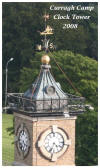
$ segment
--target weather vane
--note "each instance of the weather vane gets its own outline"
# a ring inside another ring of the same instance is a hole
[[[40,41],[42,41],[42,45],[38,44],[36,47],[37,50],[41,51],[42,49],[45,50],[46,54],[49,50],[49,49],[53,49],[52,50],[56,49],[55,45],[52,43],[50,43],[50,39],[47,39],[48,34],[49,35],[53,35],[53,30],[51,26],[47,25],[47,21],[50,17],[50,16],[48,13],[47,15],[45,11],[45,15],[43,16],[45,23],[45,30],[42,32],[38,31],[42,37],[43,35],[44,37],[45,38]]]

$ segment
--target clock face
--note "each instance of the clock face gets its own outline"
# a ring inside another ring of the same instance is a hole
[[[19,154],[23,157],[21,158],[25,158],[27,155],[29,151],[30,146],[30,142],[29,133],[25,125],[26,124],[21,124],[18,128],[17,132],[17,136],[15,137],[17,137],[16,144]]]
[[[19,146],[20,148],[23,152],[27,150],[29,138],[28,139],[28,135],[23,129],[19,134]]]
[[[51,154],[56,153],[62,150],[64,145],[64,141],[63,137],[60,133],[56,132],[51,132],[53,133],[48,134],[46,138],[45,137],[45,142],[44,140],[46,150],[51,153]]]
[[[40,137],[40,140],[38,142],[38,146],[40,150],[41,153],[48,159],[52,161],[55,161],[61,156],[65,153],[68,147],[71,143],[71,141],[68,137],[67,133],[62,129],[57,127],[57,125],[54,125],[52,126],[48,129],[45,131],[44,132]]]

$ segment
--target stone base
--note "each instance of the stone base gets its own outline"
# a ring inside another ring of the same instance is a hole
[[[13,166],[28,166],[28,165],[21,163],[17,162],[13,162],[12,165]],[[72,166],[77,166],[75,165],[71,165]],[[61,165],[59,166],[63,166],[65,165]],[[69,165],[67,165],[67,166],[71,166]]]
[[[23,163],[17,162],[16,161],[12,163],[12,166],[29,166]]]
[[[25,126],[28,130],[30,137],[30,148],[29,152],[25,158],[22,158],[15,143],[15,162],[12,164],[15,166],[54,166],[75,166],[75,123],[76,117],[70,117],[66,118],[62,117],[48,118],[34,118],[23,115],[22,114],[14,113],[15,121],[15,137],[20,124],[25,124]],[[64,154],[59,157],[56,161],[52,161],[46,158],[41,152],[40,148],[38,147],[38,143],[40,140],[41,136],[46,130],[50,129],[53,125],[55,125],[65,131],[66,135],[67,133],[70,140],[71,140],[71,144],[65,152]]]

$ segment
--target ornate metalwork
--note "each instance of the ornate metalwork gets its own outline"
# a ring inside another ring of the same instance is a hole
[[[24,123],[23,123],[20,125],[19,126],[16,133],[16,142],[15,140],[17,148],[19,153],[23,160],[25,157],[26,157],[29,151],[30,147],[30,139],[28,130]]]
[[[44,117],[45,116],[47,112],[48,117],[50,114],[50,116],[57,115],[57,116],[61,115],[65,115],[66,113],[73,116],[73,115],[77,115],[81,113],[85,112],[85,98],[81,97],[79,97],[72,95],[66,95],[69,97],[65,99],[50,99],[38,100],[34,100],[26,98],[23,97],[24,94],[21,95],[19,94],[8,93],[7,97],[9,106],[14,110],[17,111],[21,112],[21,111],[25,113],[23,114],[30,115],[37,116],[38,114],[42,116],[42,113]]]

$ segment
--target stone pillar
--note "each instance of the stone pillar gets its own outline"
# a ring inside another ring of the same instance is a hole
[[[65,165],[75,165],[75,123],[76,117],[70,117],[66,118],[62,117],[44,118],[34,118],[17,113],[14,113],[15,123],[15,160],[14,165],[21,165],[40,166],[51,166],[58,165],[56,166]],[[44,137],[45,140],[45,134],[47,137],[47,133],[50,133],[50,129],[51,131],[52,129],[57,132],[63,133],[61,134],[66,137],[64,139],[66,142],[64,149],[57,153],[55,153],[55,155],[51,157],[50,153],[46,151],[42,143]],[[20,144],[22,142],[23,139],[24,145],[27,141],[27,145],[21,146]],[[19,142],[19,134],[20,136],[20,143]],[[24,132],[22,131],[23,129],[24,131]],[[66,139],[67,136],[68,139]],[[67,144],[67,149],[66,147]],[[28,139],[27,137],[28,135]]]

